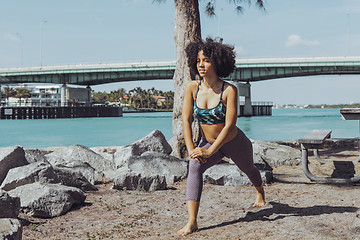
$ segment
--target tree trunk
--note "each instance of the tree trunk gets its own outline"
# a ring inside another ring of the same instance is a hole
[[[172,138],[173,155],[182,158],[186,157],[187,153],[182,130],[182,121],[181,117],[185,86],[191,80],[189,67],[187,65],[187,60],[185,50],[186,45],[190,42],[196,40],[200,40],[201,38],[200,17],[198,0],[174,0],[175,6],[175,20],[174,33],[176,52],[176,68],[174,76],[174,95],[173,118],[173,140]],[[193,138],[196,143],[199,139],[199,125],[196,120],[193,124]]]

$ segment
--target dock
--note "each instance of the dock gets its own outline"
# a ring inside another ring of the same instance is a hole
[[[250,116],[271,116],[272,114],[272,112],[273,102],[253,102],[251,103],[252,111],[252,115]],[[239,110],[239,114],[238,117],[250,117],[249,115],[245,115],[244,112],[245,103],[244,102],[240,102]]]
[[[72,107],[66,106],[68,107],[0,107],[0,119],[46,119],[69,118],[80,118],[103,117],[119,117],[123,116],[122,107],[104,106],[76,106]]]

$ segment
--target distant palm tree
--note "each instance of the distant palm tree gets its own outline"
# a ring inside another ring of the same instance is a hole
[[[31,94],[30,90],[29,90],[25,88],[16,88],[15,91],[16,89],[16,93],[15,97],[18,98],[19,98],[19,104],[21,107],[21,99],[23,98],[28,99],[31,95]]]
[[[9,101],[9,98],[14,96],[16,95],[16,91],[12,88],[8,86],[6,86],[3,88],[2,95],[4,95],[6,98],[7,105]]]

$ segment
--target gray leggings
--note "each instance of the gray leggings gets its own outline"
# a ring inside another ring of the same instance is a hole
[[[200,163],[195,160],[191,158],[189,164],[189,171],[187,181],[187,201],[200,201],[203,185],[203,174],[205,170],[211,167],[221,161],[221,159],[225,156],[231,159],[238,167],[242,171],[246,174],[255,187],[261,186],[262,180],[258,168],[254,165],[253,160],[253,151],[251,142],[239,128],[238,133],[236,137],[232,140],[224,145],[214,154],[209,158],[208,158],[206,163]],[[198,146],[207,149],[211,146],[212,143],[207,142],[206,139],[202,138]]]

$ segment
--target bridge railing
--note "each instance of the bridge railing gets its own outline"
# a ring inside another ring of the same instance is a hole
[[[273,102],[269,101],[252,101],[251,104],[253,106],[273,106]],[[240,105],[241,106],[245,105],[245,101],[239,101]]]

